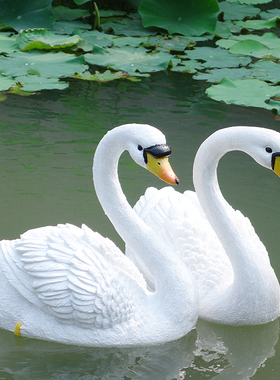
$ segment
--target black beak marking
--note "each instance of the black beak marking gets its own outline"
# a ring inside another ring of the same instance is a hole
[[[147,153],[151,154],[154,158],[160,158],[168,156],[171,154],[171,147],[165,144],[158,144],[150,147],[146,148],[143,149],[143,155],[145,163],[147,164]]]

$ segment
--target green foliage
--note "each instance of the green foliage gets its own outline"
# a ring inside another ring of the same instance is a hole
[[[19,33],[18,38],[18,46],[21,51],[26,51],[36,49],[42,50],[61,49],[70,47],[78,44],[78,42],[82,41],[78,35],[70,36],[65,36],[57,35],[44,29],[38,29],[32,30],[23,30]]]
[[[54,17],[52,13],[51,6],[52,0],[14,0],[10,1],[4,0],[0,0],[0,21],[5,25],[13,27],[16,31],[20,31],[21,29],[36,28],[45,28],[52,29],[54,22]]]
[[[252,34],[241,35],[237,36],[232,36],[225,40],[220,40],[216,43],[222,48],[229,49],[230,53],[237,54],[247,54],[254,57],[259,58],[265,57],[270,58],[268,57],[280,58],[280,39],[273,33],[265,33],[261,36]]]
[[[86,17],[90,16],[90,12],[88,10],[84,9],[71,9],[67,7],[61,6],[57,6],[52,9],[52,12],[55,18],[55,20],[73,20],[77,19],[81,17]]]
[[[83,56],[76,57],[75,55],[61,52],[56,53],[51,51],[47,53],[36,50],[37,51],[32,51],[27,54],[23,52],[17,52],[13,53],[8,57],[0,56],[0,71],[8,75],[14,75],[15,71],[19,75],[31,74],[35,72],[44,77],[68,77],[84,71],[88,68],[86,64]]]
[[[262,11],[256,4],[266,4],[269,0],[235,0],[219,2],[219,8],[216,0],[133,0],[120,1],[119,4],[140,4],[138,13],[126,13],[122,7],[118,10],[99,9],[102,1],[96,2],[81,0],[75,0],[70,8],[60,5],[51,7],[51,0],[0,0],[0,91],[11,91],[18,94],[28,94],[45,89],[65,89],[68,85],[67,78],[71,77],[80,80],[104,82],[115,80],[138,80],[157,71],[175,71],[185,75],[192,74],[194,79],[203,80],[210,83],[206,93],[213,99],[235,104],[262,107],[280,113],[279,87],[280,41],[279,37],[280,9]]]
[[[23,76],[18,76],[17,78],[17,82],[21,84],[21,91],[22,91],[30,92],[39,91],[43,89],[60,89],[60,90],[64,89],[68,87],[68,83],[63,82],[56,78],[40,77],[40,75],[25,75]]]
[[[0,91],[6,91],[10,89],[11,87],[15,86],[17,82],[13,79],[13,77],[8,76],[4,76],[0,74]]]
[[[216,0],[172,0],[174,1],[166,0],[142,0],[139,8],[139,12],[142,17],[144,27],[150,27],[155,26],[167,30],[169,34],[179,33],[179,34],[191,36],[198,36],[203,34],[206,32],[214,32],[217,20],[217,15],[219,11],[219,7]]]
[[[254,5],[241,4],[238,2],[230,2],[224,1],[219,4],[220,8],[221,13],[222,12],[224,21],[225,20],[242,20],[246,17],[256,17],[257,15],[260,11],[260,9],[253,6]]]
[[[140,75],[137,73],[147,73],[166,70],[172,60],[170,54],[165,52],[160,51],[152,54],[146,54],[146,49],[143,47],[134,48],[127,46],[121,49],[117,48],[103,49],[98,48],[98,51],[94,48],[92,54],[85,54],[85,60],[89,63],[95,65],[102,66],[124,71],[130,75]]]
[[[203,66],[209,68],[214,67],[212,68],[219,67],[234,67],[245,66],[250,63],[251,63],[251,59],[249,57],[240,55],[236,56],[232,55],[226,50],[220,48],[202,47],[198,47],[194,50],[186,51],[186,58],[193,59],[198,59],[204,61]]]
[[[275,101],[271,104],[271,99],[280,93],[280,86],[271,86],[265,82],[257,79],[229,80],[226,76],[221,80],[220,84],[214,85],[207,89],[206,91],[210,97],[214,99],[219,101],[223,101],[230,104],[232,103],[240,105],[259,107],[265,108],[270,110],[275,109],[278,113],[280,110],[280,101],[278,107]]]
[[[3,54],[9,54],[17,50],[18,49],[17,38],[18,37],[14,36],[5,35],[4,32],[2,36],[0,33],[0,53]]]

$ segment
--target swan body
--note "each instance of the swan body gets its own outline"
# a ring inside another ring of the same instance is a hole
[[[227,203],[220,190],[217,177],[218,162],[224,154],[237,149],[248,154],[259,164],[275,171],[279,176],[280,134],[272,130],[254,127],[230,127],[219,130],[210,136],[199,148],[195,158],[193,170],[193,179],[196,192],[188,191],[182,194],[169,187],[159,190],[149,187],[134,208],[135,212],[181,257],[194,276],[198,287],[199,295],[199,317],[213,322],[231,324],[261,324],[276,319],[280,312],[280,298],[279,283],[271,266],[267,251],[250,222],[240,211],[234,209]],[[136,256],[131,248],[127,247],[127,255],[137,263],[138,267],[145,276],[150,289],[154,288],[153,278],[141,260],[141,256]]]
[[[166,145],[165,136],[158,130],[148,125],[130,124],[118,127],[107,133],[97,147],[94,159],[93,172],[96,193],[105,212],[122,238],[138,252],[154,277],[155,291],[149,291],[145,281],[135,264],[118,249],[113,242],[84,225],[80,228],[69,224],[43,227],[27,231],[18,239],[10,241],[3,240],[0,244],[0,327],[8,330],[15,331],[17,335],[86,346],[122,346],[154,344],[174,340],[186,334],[195,326],[198,315],[198,293],[191,274],[174,254],[135,213],[129,205],[121,189],[117,173],[118,160],[124,150],[128,150],[132,158],[141,166],[157,173],[162,178],[174,184],[178,182],[177,178],[166,160],[171,149]]]

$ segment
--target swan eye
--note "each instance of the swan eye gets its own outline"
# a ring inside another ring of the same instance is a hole
[[[140,145],[138,145],[138,150],[141,151],[143,150],[143,147]]]
[[[267,153],[272,153],[272,148],[270,147],[266,147],[265,149]]]

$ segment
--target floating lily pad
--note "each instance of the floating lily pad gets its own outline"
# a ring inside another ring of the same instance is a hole
[[[11,77],[7,77],[0,74],[0,91],[6,91],[8,90],[15,85],[16,85],[17,81],[15,80]]]
[[[236,21],[235,24],[243,28],[257,30],[275,28],[276,26],[276,18],[272,18],[274,19],[266,20],[252,20],[240,21]]]
[[[21,29],[38,28],[42,28],[52,29],[55,20],[51,10],[51,6],[52,0],[42,0],[38,1],[30,0],[15,0],[9,1],[1,0],[1,22],[8,26],[12,26],[15,30],[20,31]]]
[[[184,60],[180,62],[180,64],[175,66],[174,64],[172,68],[171,67],[171,71],[180,72],[196,73],[198,69],[204,69],[204,67],[201,63],[194,60]]]
[[[263,81],[257,79],[253,79],[239,80],[232,81],[225,77],[219,85],[213,85],[205,91],[208,95],[208,96],[215,100],[222,101],[229,104],[233,104],[265,108],[270,110],[275,108],[275,104],[273,106],[269,104],[270,99],[272,98],[280,92],[280,86],[272,86]]]
[[[237,56],[230,53],[226,50],[218,48],[204,47],[197,47],[196,49],[186,51],[188,58],[206,61],[202,64],[206,67],[215,67],[219,68],[224,67],[239,67],[240,65],[245,66],[251,62],[251,58],[244,56]]]
[[[271,2],[271,0],[231,0],[231,2],[238,2],[242,4],[263,4]]]
[[[12,53],[18,49],[17,37],[15,36],[13,36],[9,37],[4,35],[0,35],[0,54],[4,53],[8,54]]]
[[[87,70],[88,66],[86,64],[83,56],[78,57],[61,52],[56,53],[52,52],[47,53],[36,50],[28,52],[28,54],[23,52],[15,52],[8,57],[0,56],[0,72],[13,76],[25,75],[35,71],[39,73],[39,75],[46,77],[70,77],[76,73],[80,73]]]
[[[90,1],[91,0],[74,0],[75,3],[79,5],[81,5]]]
[[[116,72],[112,72],[109,70],[107,70],[103,73],[99,73],[97,70],[94,75],[87,71],[79,75],[72,76],[75,78],[85,80],[95,81],[102,82],[106,82],[122,78],[126,78],[128,76],[121,71]]]
[[[82,40],[82,43],[79,43],[78,46],[79,47],[83,44],[87,44],[87,50],[90,46],[90,50],[92,50],[93,46],[96,45],[103,47],[109,47],[113,44],[112,40],[114,36],[108,34],[102,33],[96,30],[90,31],[87,30],[85,31],[77,29],[73,32],[78,35],[79,35]]]
[[[167,30],[171,34],[175,33],[190,36],[198,36],[208,32],[214,32],[216,25],[219,8],[218,3],[214,0],[189,0],[187,2],[180,0],[142,0],[138,10],[142,17],[143,25],[146,27],[150,27],[155,26]]]
[[[244,79],[248,79],[253,77],[254,76],[254,72],[253,67],[251,70],[244,68],[246,67],[242,67],[240,68],[232,68],[212,69],[211,71],[201,72],[197,72],[195,76],[192,78],[199,80],[205,80],[208,82],[215,83],[219,83],[225,77],[226,77],[231,80]]]
[[[242,41],[241,41],[234,44],[229,50],[231,53],[236,54],[241,54],[245,55],[245,54],[260,58],[268,55],[271,53],[271,49],[270,49],[265,45],[257,41],[249,40],[250,39]]]
[[[16,77],[17,82],[21,84],[21,90],[23,91],[34,92],[48,89],[49,90],[57,89],[62,90],[68,87],[69,85],[68,83],[64,82],[58,80],[58,78],[52,78],[40,77],[36,75],[27,75],[25,76],[20,76]]]
[[[280,39],[273,33],[265,33],[261,36],[252,34],[244,35],[232,35],[228,40],[222,39],[216,42],[218,46],[228,49],[232,54],[246,54],[254,56],[260,58],[266,56],[272,56],[280,59]]]
[[[82,30],[86,29],[87,30],[91,29],[91,25],[83,23],[84,22],[78,21],[58,21],[56,22],[55,22],[53,27],[52,32],[56,34],[62,34],[66,35],[67,34],[71,35],[72,34],[79,34],[74,31],[78,29]]]
[[[215,36],[218,36],[222,38],[226,38],[231,36],[233,32],[234,33],[236,34],[241,32],[241,27],[238,26],[231,22],[231,20],[226,20],[222,22],[219,22],[218,20],[217,25],[215,31]]]
[[[226,39],[221,39],[217,41],[216,40],[216,45],[217,45],[222,48],[227,49],[229,49],[237,43],[237,41],[232,39],[231,40],[232,36],[231,35],[231,38]]]
[[[147,54],[146,50],[142,46],[136,49],[129,47],[124,47],[123,49],[113,48],[107,49],[103,49],[99,48],[95,54],[86,54],[85,59],[89,64],[103,66],[111,68],[115,70],[122,70],[133,76],[137,70],[141,73],[146,73],[164,70],[168,68],[169,65],[172,58],[169,53],[160,52]]]
[[[223,1],[219,3],[221,13],[222,11],[223,13],[223,18],[226,20],[243,20],[244,18],[249,16],[252,17],[256,16],[261,10],[251,5],[242,4],[235,2],[233,2]]]
[[[52,12],[55,18],[55,20],[74,20],[82,17],[86,17],[90,16],[90,12],[85,9],[71,9],[67,7],[62,6],[52,7]]]
[[[280,82],[280,65],[272,61],[268,61],[260,60],[255,63],[250,65],[250,66],[253,70],[254,76],[265,81],[268,81],[273,83],[276,84]]]
[[[183,36],[161,37],[163,36],[153,36],[148,38],[147,43],[144,43],[145,47],[153,47],[157,49],[160,48],[170,52],[170,51],[175,52],[183,52],[186,48],[191,46],[195,44],[194,43],[190,38]]]
[[[18,38],[18,44],[21,51],[26,51],[35,49],[46,50],[68,48],[77,44],[81,39],[78,35],[71,36],[57,35],[44,29],[33,29],[31,30],[23,30],[19,33]]]
[[[117,36],[118,37],[113,37],[111,40],[112,44],[116,47],[120,47],[128,46],[136,48],[140,46],[140,44],[146,45],[148,41],[148,37],[130,37],[132,36],[127,37]]]
[[[233,35],[227,40],[221,40],[217,41],[217,45],[227,48],[233,46],[234,42],[234,40],[236,44],[239,41],[243,41],[247,40],[254,41],[258,42],[266,46],[271,49],[280,49],[280,39],[278,38],[276,34],[270,32],[259,35],[255,34],[239,35]],[[232,45],[226,45],[227,43]]]
[[[107,10],[99,9],[99,13],[101,18],[106,18],[119,17],[123,17],[127,16],[127,13],[125,11],[117,10]]]
[[[260,15],[262,19],[268,20],[275,17],[278,18],[280,17],[280,9],[274,8],[276,9],[272,9],[265,11],[261,12]]]
[[[101,21],[101,26],[103,31],[112,30],[115,35],[136,36],[146,36],[156,34],[157,30],[153,31],[150,29],[148,30],[143,27],[142,20],[139,13],[133,13],[126,17],[122,18],[116,18],[112,20],[110,18],[109,20],[103,19]]]

